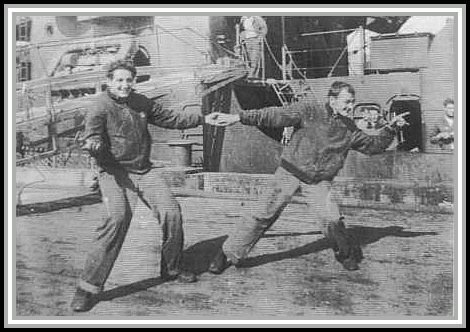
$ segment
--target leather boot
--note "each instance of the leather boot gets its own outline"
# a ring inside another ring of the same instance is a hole
[[[210,273],[215,274],[219,274],[223,273],[226,269],[232,265],[232,264],[227,258],[227,257],[223,251],[221,250],[217,255],[213,261],[211,263],[208,269]]]
[[[362,250],[359,243],[355,237],[350,234],[346,228],[341,218],[340,220],[332,222],[328,225],[326,236],[330,241],[334,254],[336,260],[342,264],[345,269],[350,270],[355,270],[359,269],[358,263],[360,263],[364,257]]]
[[[94,294],[81,289],[82,288],[77,288],[73,299],[71,303],[71,307],[73,311],[80,312],[86,312],[90,310],[99,302],[97,294]]]

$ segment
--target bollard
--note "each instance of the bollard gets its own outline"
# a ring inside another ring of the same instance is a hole
[[[167,143],[171,149],[171,159],[172,165],[176,166],[187,167],[191,166],[191,158],[192,146],[195,142],[187,140],[179,140],[175,141],[171,141]]]

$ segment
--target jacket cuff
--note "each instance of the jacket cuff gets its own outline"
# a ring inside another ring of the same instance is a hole
[[[393,134],[395,134],[397,132],[398,128],[397,126],[393,126],[389,124],[387,124],[383,127],[388,133]]]
[[[244,110],[240,110],[239,112],[240,122],[241,124],[246,125],[251,125],[250,116],[250,112]]]

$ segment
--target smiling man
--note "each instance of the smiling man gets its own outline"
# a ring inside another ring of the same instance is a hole
[[[273,225],[296,192],[300,190],[302,194],[306,198],[309,210],[321,224],[324,233],[333,249],[335,258],[348,270],[356,270],[363,257],[360,245],[346,228],[337,204],[332,198],[331,189],[333,180],[343,166],[348,153],[352,149],[370,155],[383,152],[393,140],[396,128],[405,124],[404,113],[394,118],[379,131],[377,135],[370,136],[357,128],[352,118],[352,113],[355,102],[355,92],[352,86],[346,83],[337,81],[332,84],[327,95],[328,101],[324,106],[309,98],[300,102],[281,107],[272,107],[259,110],[244,110],[237,114],[217,114],[217,125],[226,126],[239,122],[245,125],[279,128],[293,126],[294,130],[290,144],[282,152],[280,165],[261,200],[261,208],[248,223],[241,223],[235,234],[231,234],[224,244],[223,251],[218,254],[208,270],[216,274],[221,273],[231,265],[242,265],[245,258],[266,231]]]
[[[71,307],[75,311],[88,311],[97,303],[101,292],[122,247],[138,199],[140,198],[153,212],[154,217],[159,221],[163,229],[163,240],[161,256],[161,277],[166,280],[178,279],[183,282],[196,282],[194,273],[180,269],[183,245],[183,231],[181,209],[166,183],[161,177],[159,172],[153,168],[150,161],[151,139],[147,126],[150,124],[171,129],[182,129],[194,127],[210,121],[210,116],[203,117],[199,111],[184,111],[167,109],[159,102],[155,102],[133,91],[134,80],[136,76],[136,69],[127,62],[118,61],[110,64],[107,74],[108,87],[105,93],[97,95],[93,106],[88,112],[85,128],[85,143],[83,147],[96,161],[99,171],[98,180],[106,213],[102,222],[96,230],[96,235],[87,258]]]

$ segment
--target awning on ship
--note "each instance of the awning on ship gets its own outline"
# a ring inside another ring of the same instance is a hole
[[[453,19],[453,16],[412,16],[404,23],[398,31],[398,34],[426,33],[430,33],[435,35],[441,31],[444,27],[449,19]]]

